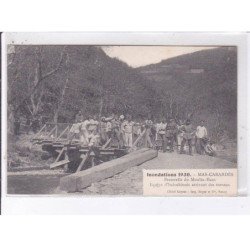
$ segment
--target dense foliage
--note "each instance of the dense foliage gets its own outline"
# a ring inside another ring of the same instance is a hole
[[[215,139],[225,136],[232,138],[236,138],[237,134],[237,51],[235,47],[220,47],[222,48],[211,49],[177,57],[163,61],[157,64],[147,66],[139,69],[143,76],[155,82],[155,86],[161,105],[165,105],[163,109],[162,113],[168,116],[172,116],[184,119],[191,117],[193,122],[197,124],[199,120],[204,119],[210,131]]]
[[[157,118],[163,116],[181,119],[192,118],[196,124],[201,119],[205,119],[214,136],[219,137],[226,132],[231,137],[236,138],[237,94],[237,54],[234,48],[222,48],[198,52],[170,59],[157,64],[139,68],[132,68],[117,59],[108,57],[99,46],[77,46],[73,45],[67,46],[9,46],[8,61],[8,101],[9,109],[17,116],[24,116],[31,119],[37,116],[46,117],[46,120],[62,122],[72,122],[77,111],[81,109],[84,115],[95,114],[100,117],[112,113],[130,113],[136,118],[140,117],[145,118],[150,114]]]

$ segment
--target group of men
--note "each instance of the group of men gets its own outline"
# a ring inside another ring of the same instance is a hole
[[[75,122],[71,128],[71,133],[70,140],[78,136],[82,144],[90,146],[99,146],[107,144],[111,142],[115,143],[120,148],[131,148],[138,143],[143,143],[147,147],[153,148],[154,147],[159,147],[164,152],[168,151],[170,152],[174,152],[174,145],[176,145],[179,153],[183,154],[187,145],[189,154],[193,155],[193,143],[195,140],[195,146],[197,154],[204,154],[204,152],[209,151],[208,136],[207,130],[204,125],[204,121],[200,121],[200,125],[195,128],[191,123],[190,118],[183,122],[176,123],[175,119],[171,119],[168,121],[164,118],[157,122],[154,122],[150,119],[144,120],[132,121],[132,117],[130,114],[126,116],[113,114],[108,117],[102,117],[98,120],[96,116],[89,116],[85,120],[81,111],[79,111],[75,118]]]
[[[82,145],[95,146],[104,145],[112,140],[116,142],[119,148],[126,147],[132,148],[133,144],[133,140],[135,133],[135,129],[137,125],[136,123],[132,121],[132,117],[129,115],[125,118],[123,115],[119,116],[114,114],[109,117],[102,117],[98,122],[96,116],[88,116],[85,121],[82,114],[80,110],[75,118],[75,122],[70,130],[70,140],[72,140],[76,137],[79,137],[80,141]],[[137,128],[136,134],[139,136],[141,132]]]
[[[156,133],[157,139],[156,141],[160,140],[162,144],[162,148],[163,152],[166,152],[168,146],[170,152],[174,152],[174,144],[176,143],[179,153],[183,155],[185,146],[187,145],[190,156],[193,154],[193,141],[195,141],[195,145],[196,151],[199,154],[209,153],[212,149],[208,141],[208,135],[206,127],[204,126],[204,122],[205,121],[201,120],[199,125],[195,128],[191,123],[190,119],[188,119],[184,122],[180,122],[178,125],[174,119],[172,119],[167,123],[166,119],[162,119],[161,123],[156,124]]]

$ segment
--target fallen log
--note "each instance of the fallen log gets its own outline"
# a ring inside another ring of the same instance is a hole
[[[126,170],[130,168],[141,164],[158,156],[158,152],[151,149],[145,149],[143,148],[132,153],[108,162],[106,162],[83,171],[78,172],[61,178],[60,181],[60,189],[65,191],[72,192],[76,192],[91,185],[92,183],[101,181],[102,180],[113,176]]]

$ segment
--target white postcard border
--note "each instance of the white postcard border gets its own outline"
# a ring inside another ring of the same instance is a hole
[[[247,95],[249,95],[247,84],[247,63],[250,58],[249,48],[250,42],[247,41],[248,35],[242,32],[232,33],[197,33],[181,32],[177,33],[151,32],[144,33],[136,32],[110,32],[104,33],[3,33],[2,38],[2,145],[2,157],[1,161],[2,171],[2,210],[3,214],[158,214],[182,214],[220,213],[224,214],[233,213],[246,213],[250,211],[250,199],[248,190],[250,189],[250,171],[247,171],[247,155],[248,151],[247,144],[247,124],[248,126],[247,106],[249,109],[249,101],[247,104]],[[218,198],[170,197],[93,197],[73,196],[71,197],[53,196],[53,198],[49,196],[7,196],[6,180],[7,150],[7,122],[6,124],[7,110],[6,106],[7,100],[7,71],[6,44],[78,44],[109,45],[149,45],[198,46],[238,46],[238,184],[239,197],[231,198],[222,197]]]

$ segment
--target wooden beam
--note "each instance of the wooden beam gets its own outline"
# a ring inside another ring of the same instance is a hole
[[[69,128],[69,126],[67,126],[56,139],[55,142],[57,142],[66,132]]]
[[[102,149],[105,149],[110,143],[112,138],[111,138],[105,143],[106,144],[102,146]]]
[[[146,129],[144,129],[144,130],[141,134],[135,141],[133,144],[132,148],[136,146],[137,144],[142,138],[145,134],[146,133]]]
[[[66,147],[63,147],[61,150],[54,163],[59,161],[61,158],[66,149]],[[51,168],[51,167],[50,166],[50,168]]]
[[[70,161],[67,159],[63,159],[65,160],[55,162],[51,164],[50,165],[50,169],[55,168],[60,166],[64,166],[64,165],[69,163]]]
[[[58,136],[58,124],[56,124],[55,137],[56,139]]]
[[[31,139],[32,140],[37,137],[39,136],[37,135],[41,135],[40,134],[44,129],[47,125],[48,124],[44,124],[42,128],[38,131],[39,132],[35,134]]]
[[[69,168],[68,162],[69,163],[70,162],[69,159],[68,153],[66,149],[65,154],[65,161],[67,161],[64,165],[64,172],[68,172]]]
[[[102,180],[113,176],[126,170],[130,168],[141,164],[158,156],[158,152],[156,150],[148,149],[142,149],[132,153],[108,162],[106,162],[83,171],[77,172],[71,175],[66,176],[60,179],[60,189],[65,191],[72,192],[76,192],[91,185],[92,183],[101,181]]]
[[[49,136],[56,130],[57,126],[55,126],[49,133],[47,136]]]
[[[58,124],[63,125],[67,125],[71,126],[74,124],[72,123],[60,123],[52,122],[48,122],[45,124],[54,125]]]
[[[94,167],[95,165],[95,163],[94,158],[95,160],[94,156],[91,156],[91,167]]]
[[[84,165],[89,158],[91,150],[89,148],[89,150],[82,158],[82,160],[79,165],[76,171],[77,172],[81,171]]]

